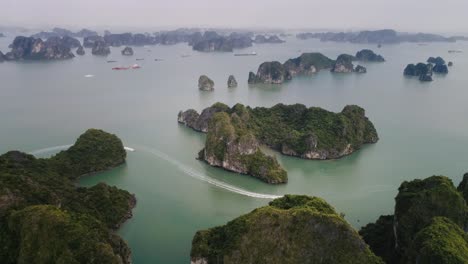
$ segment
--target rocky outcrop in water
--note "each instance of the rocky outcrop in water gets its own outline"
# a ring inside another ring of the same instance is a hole
[[[428,58],[427,62],[432,64],[434,65],[432,69],[432,70],[434,73],[443,74],[447,74],[448,72],[448,67],[444,59],[440,57],[432,57]]]
[[[354,66],[352,62],[355,60],[355,57],[351,55],[346,54],[343,54],[339,55],[334,64],[332,67],[331,71],[337,73],[350,73],[354,71]]]
[[[252,72],[249,73],[248,83],[251,84],[261,83],[266,84],[280,84],[287,80],[290,80],[292,77],[286,69],[283,64],[277,61],[273,61],[271,62],[265,62],[260,65],[256,75]]]
[[[364,49],[362,50],[357,52],[355,57],[357,61],[376,62],[384,62],[385,60],[382,56],[375,53],[372,50],[368,49]]]
[[[313,74],[323,69],[328,69],[332,67],[334,62],[333,60],[320,53],[303,53],[299,57],[292,59],[287,60],[284,64],[286,71],[288,71],[291,76],[302,75],[308,75]]]
[[[367,69],[363,66],[359,65],[357,65],[354,70],[354,72],[359,73],[367,73]]]
[[[427,61],[429,63],[431,63],[435,65],[444,65],[446,64],[445,60],[441,57],[429,57]]]
[[[234,76],[232,75],[231,74],[228,78],[227,85],[229,88],[233,88],[238,86],[238,84]]]
[[[448,72],[448,66],[444,64],[438,64],[434,65],[433,69],[432,69],[434,73],[445,74],[449,73]]]
[[[199,78],[198,82],[198,86],[199,90],[207,91],[211,91],[214,90],[214,82],[209,77],[205,75],[201,75]]]
[[[80,46],[76,51],[76,54],[81,56],[85,55],[85,51],[83,47],[84,46]]]
[[[17,36],[14,40],[12,44],[10,44],[11,51],[7,53],[4,57],[8,60],[54,60],[69,59],[75,57],[71,51],[70,43],[68,39],[57,37],[52,37],[43,42],[41,39],[30,37]]]
[[[432,81],[432,73],[433,65],[431,64],[420,63],[416,64],[408,64],[404,70],[404,75],[407,76],[414,76],[419,77],[420,82],[421,81]]]
[[[122,55],[127,56],[133,56],[134,53],[132,48],[127,46],[121,51],[121,53]]]
[[[0,33],[0,38],[2,38],[6,36],[2,33]]]
[[[98,40],[94,42],[92,48],[92,54],[95,55],[102,56],[106,56],[110,54],[111,53],[110,48],[105,41],[101,40]]]
[[[246,263],[267,263],[271,264],[300,263],[310,264],[315,263],[384,264],[382,260],[373,254],[369,248],[359,235],[344,218],[334,208],[321,198],[297,195],[287,195],[272,201],[266,206],[256,209],[249,213],[234,219],[225,225],[199,231],[195,235],[192,241],[192,247],[190,255],[192,264],[218,264],[221,259],[223,264]]]
[[[287,105],[279,104],[271,108],[251,108],[238,104],[231,108],[221,103],[218,103],[206,109],[199,116],[194,109],[179,113],[178,121],[198,131],[209,132],[208,124],[214,114],[220,112],[231,114],[236,113],[247,124],[247,126],[261,143],[281,152],[282,154],[299,157],[306,159],[336,159],[350,154],[359,149],[363,144],[374,143],[378,141],[378,135],[373,125],[365,115],[365,110],[355,105],[346,106],[341,113],[334,113],[315,107],[308,108],[303,105]]]
[[[394,215],[380,217],[376,223],[369,224],[361,229],[360,233],[376,255],[380,256],[388,263],[433,263],[436,259],[438,263],[466,263],[468,259],[468,238],[463,230],[468,227],[468,208],[461,191],[456,189],[449,178],[442,176],[434,176],[421,180],[406,181],[401,184],[396,200]]]
[[[453,62],[449,61],[448,63],[448,67],[452,67],[453,66]]]

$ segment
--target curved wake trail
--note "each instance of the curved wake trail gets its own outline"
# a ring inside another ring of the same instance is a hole
[[[64,150],[69,148],[73,145],[69,144],[71,145],[63,145],[50,147],[37,150],[32,151],[27,154],[36,155],[37,155],[46,153],[55,151]]]
[[[187,166],[172,158],[166,154],[157,150],[145,147],[139,146],[138,149],[153,155],[170,163],[186,174],[194,178],[208,183],[231,192],[237,193],[246,196],[255,198],[268,199],[275,199],[283,196],[278,195],[274,195],[251,192],[234,186],[218,180],[209,177]],[[29,154],[36,155],[67,149],[72,146],[71,144],[69,145],[64,145],[56,146],[30,151]],[[134,152],[135,149],[128,147],[123,147],[128,151]]]
[[[239,188],[218,180],[213,179],[184,165],[166,154],[157,150],[152,149],[145,147],[139,147],[138,149],[149,153],[172,164],[186,174],[192,177],[203,181],[213,185],[220,188],[236,193],[246,196],[250,197],[266,199],[275,199],[283,196],[278,195],[274,195],[258,193],[252,192]]]

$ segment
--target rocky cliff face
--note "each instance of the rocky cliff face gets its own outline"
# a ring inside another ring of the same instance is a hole
[[[357,52],[355,57],[358,61],[375,62],[384,62],[385,60],[381,55],[377,55],[374,51],[368,49],[364,49],[362,50]]]
[[[265,62],[260,65],[258,69],[257,74],[249,73],[249,77],[248,82],[250,84],[260,83],[269,84],[280,84],[287,80],[291,80],[291,76],[284,66],[280,62],[276,61],[270,62]]]
[[[220,112],[214,114],[210,120],[205,147],[199,154],[199,158],[205,161],[212,166],[223,168],[227,170],[243,174],[247,174],[271,184],[287,183],[287,178],[286,170],[282,169],[274,157],[265,155],[259,148],[259,143],[251,131],[248,130],[243,120],[235,113],[230,115],[225,112]]]
[[[201,75],[199,78],[198,82],[198,86],[199,90],[206,91],[210,91],[214,90],[214,82],[209,77],[205,75]]]
[[[337,73],[350,73],[354,71],[354,66],[352,62],[355,60],[355,57],[351,55],[346,54],[343,54],[339,55],[334,64],[332,67],[331,71]]]
[[[207,124],[216,112],[225,112],[229,114],[235,113],[240,117],[244,116],[243,121],[261,143],[267,145],[283,154],[308,159],[336,159],[351,154],[365,144],[378,142],[378,135],[373,125],[365,115],[365,111],[361,107],[352,105],[345,107],[341,113],[334,113],[315,107],[308,108],[303,105],[287,105],[279,104],[271,108],[251,108],[238,104],[231,108],[223,104],[218,103],[204,110],[200,116],[193,110],[179,113],[178,121],[196,130],[204,132],[209,131]]]
[[[133,56],[134,53],[132,48],[127,46],[127,47],[124,48],[121,52],[122,55],[127,56]]]
[[[225,225],[197,232],[192,240],[191,263],[204,263],[208,264],[215,263],[269,263],[273,264],[296,263],[384,263],[373,254],[358,234],[330,205],[320,198],[314,197],[291,195],[271,201],[268,206],[258,208],[247,214],[234,219]]]
[[[197,110],[190,109],[186,111],[180,111],[178,115],[178,122],[187,126],[195,130],[195,131],[207,133],[208,131],[208,126],[209,122],[215,113],[222,112],[227,112],[231,109],[227,105],[220,103],[216,103],[210,107],[206,108],[202,111],[200,115],[195,111]]]
[[[232,75],[231,74],[228,78],[227,84],[228,88],[233,88],[238,86],[238,84],[234,76]]]
[[[4,55],[5,59],[10,60],[50,60],[69,59],[75,57],[71,51],[70,40],[67,38],[53,37],[46,40],[45,42],[40,39],[38,39],[31,37],[26,37],[20,36],[15,38],[12,44],[10,45],[11,51]]]

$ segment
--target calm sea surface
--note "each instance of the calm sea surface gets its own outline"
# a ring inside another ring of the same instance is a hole
[[[69,145],[88,128],[100,128],[118,135],[126,146],[137,149],[128,153],[127,164],[114,170],[82,179],[80,183],[87,187],[103,181],[137,194],[138,203],[133,216],[119,232],[132,248],[134,263],[188,263],[192,237],[197,230],[219,225],[270,202],[259,195],[305,194],[322,197],[346,215],[346,219],[356,228],[375,220],[379,215],[392,213],[397,188],[402,181],[437,175],[448,175],[457,185],[468,168],[468,43],[446,43],[421,46],[414,44],[389,45],[378,49],[374,46],[338,43],[324,43],[314,40],[302,41],[292,38],[283,44],[254,46],[241,52],[257,51],[258,56],[237,57],[230,53],[201,53],[193,51],[186,44],[135,48],[135,57],[120,56],[120,48],[113,48],[111,56],[104,58],[88,55],[67,61],[51,62],[0,62],[0,153],[15,149],[29,152],[34,151],[42,157],[54,154],[54,146]],[[204,135],[177,124],[177,111],[189,108],[200,110],[218,101],[231,105],[241,103],[252,106],[270,106],[280,103],[300,103],[339,112],[346,104],[357,104],[363,107],[379,133],[380,141],[340,160],[330,161],[312,161],[276,155],[289,174],[289,184],[274,187],[257,180],[211,167],[194,159],[204,143]],[[352,54],[363,48],[371,48],[385,57],[388,62],[376,64],[363,64],[369,71],[363,75],[352,74],[342,75],[323,71],[312,77],[299,77],[281,86],[248,86],[248,71],[255,71],[261,62],[275,60],[282,62],[306,52],[321,52],[333,59],[342,52]],[[455,63],[447,76],[436,76],[431,84],[402,76],[403,68],[409,63],[424,61],[430,56],[440,56]],[[215,92],[200,92],[197,87],[197,80],[202,73],[215,80]],[[142,65],[140,70],[112,71],[110,67],[131,65],[135,63]],[[240,85],[228,90],[226,82],[230,74],[234,74]],[[6,52],[11,39],[3,38],[0,42],[0,50]],[[448,54],[448,49],[462,49],[466,53]],[[118,60],[109,65],[105,60]]]

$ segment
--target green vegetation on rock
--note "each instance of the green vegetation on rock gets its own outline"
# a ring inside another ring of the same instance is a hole
[[[225,112],[217,112],[212,117],[210,121],[204,150],[200,151],[199,158],[204,160],[208,163],[213,166],[221,167],[227,170],[251,175],[264,181],[270,183],[282,183],[287,182],[287,174],[280,166],[274,157],[268,156],[259,149],[259,144],[253,133],[247,128],[244,120],[235,113],[229,114]]]
[[[260,107],[252,108],[237,104],[231,109],[223,104],[218,103],[205,109],[200,116],[191,110],[179,113],[178,121],[198,131],[204,131],[201,127],[207,127],[206,131],[209,131],[207,123],[211,120],[215,113],[224,112],[228,114],[236,114],[237,123],[242,123],[240,131],[254,136],[259,142],[279,151],[284,154],[309,159],[334,159],[350,154],[360,148],[364,144],[378,142],[378,135],[373,125],[365,115],[364,109],[355,105],[346,106],[340,113],[333,113],[317,107],[308,108],[301,104],[290,105],[278,104],[270,108]]]
[[[9,218],[8,224],[9,230],[14,238],[18,242],[16,250],[18,264],[40,263],[61,263],[65,264],[80,263],[123,263],[127,262],[122,258],[129,257],[130,253],[129,249],[125,246],[125,242],[106,228],[101,222],[90,216],[85,214],[77,214],[63,210],[51,205],[37,205],[27,207],[19,211],[13,212]]]
[[[439,264],[466,263],[467,245],[466,234],[462,231],[467,228],[468,218],[468,207],[462,195],[454,186],[449,178],[442,176],[434,176],[421,180],[415,180],[401,183],[396,199],[395,216],[381,216],[375,224],[367,224],[360,232],[364,239],[375,253],[380,256],[388,263],[435,263]]]
[[[357,233],[330,205],[320,198],[303,196],[287,195],[285,197],[274,200],[268,206],[262,207],[229,222],[225,225],[197,232],[192,242],[191,258],[192,262],[205,263],[260,263],[384,263],[373,254]]]
[[[130,250],[124,241],[114,234],[110,229],[116,229],[127,219],[131,217],[131,210],[135,204],[135,197],[126,191],[102,183],[90,188],[76,187],[73,181],[80,175],[96,172],[124,163],[126,154],[121,141],[115,136],[100,130],[90,129],[79,138],[75,145],[49,159],[38,159],[33,156],[17,151],[10,151],[0,156],[0,263],[129,263]]]
[[[74,145],[67,150],[59,153],[52,158],[51,162],[56,164],[60,169],[62,174],[66,174],[73,179],[86,174],[107,170],[122,164],[125,162],[126,154],[121,140],[117,136],[110,134],[98,129],[89,129],[77,139]]]
[[[459,264],[468,263],[468,235],[456,224],[449,219],[444,217],[434,217],[429,225],[415,235],[414,241],[410,248],[406,259],[407,263],[455,264]]]

